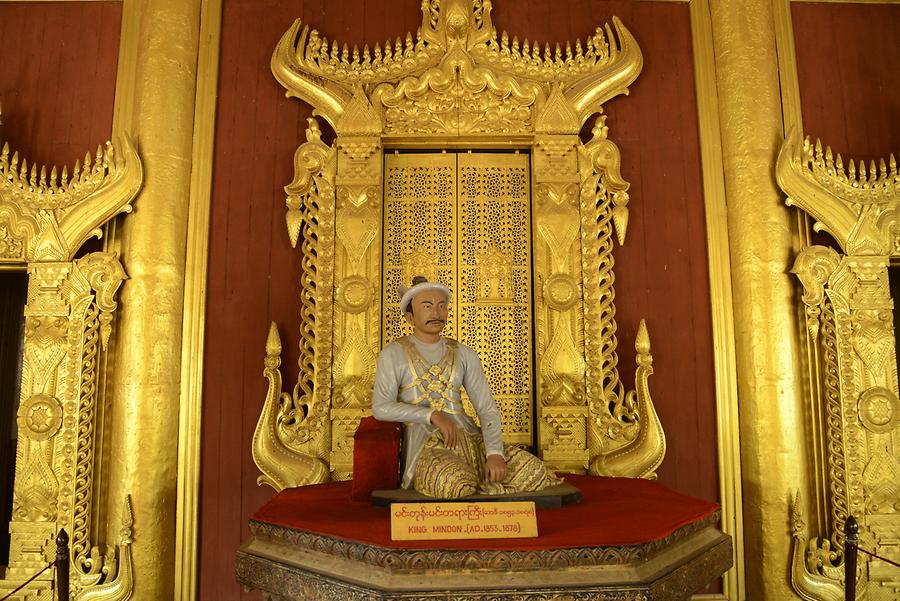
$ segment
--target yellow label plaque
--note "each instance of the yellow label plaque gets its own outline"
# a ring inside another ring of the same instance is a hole
[[[416,503],[395,503],[391,505],[391,528],[392,540],[482,539],[487,538],[513,538],[534,537],[538,536],[534,501],[522,502],[480,502]]]

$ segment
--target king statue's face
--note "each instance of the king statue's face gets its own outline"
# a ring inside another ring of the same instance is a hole
[[[415,295],[410,304],[411,311],[404,314],[406,319],[414,328],[416,333],[427,340],[434,337],[435,341],[446,324],[448,312],[448,300],[445,294],[438,290],[427,290]]]

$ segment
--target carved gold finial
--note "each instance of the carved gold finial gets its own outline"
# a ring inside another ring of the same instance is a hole
[[[840,601],[844,599],[844,592],[842,584],[838,578],[839,570],[830,567],[831,576],[825,574],[822,570],[826,568],[825,563],[830,563],[830,559],[825,556],[824,561],[816,559],[820,555],[815,538],[809,541],[807,551],[806,534],[806,526],[803,518],[801,493],[798,488],[790,508],[792,535],[792,550],[791,585],[794,590],[801,598],[812,601]]]
[[[305,217],[308,221],[314,219],[318,207],[323,203],[333,202],[334,189],[333,183],[336,166],[336,155],[334,149],[325,145],[321,140],[321,130],[316,118],[307,118],[308,126],[306,133],[307,142],[298,147],[294,157],[295,176],[291,183],[284,187],[287,197],[286,204],[288,208],[286,217],[287,227],[292,247],[296,247],[299,240]]]
[[[283,436],[283,427],[287,421],[302,421],[306,416],[297,414],[299,407],[295,409],[295,400],[289,394],[281,392],[282,377],[279,369],[281,362],[281,343],[277,325],[273,322],[270,326],[266,344],[266,353],[264,375],[269,381],[268,393],[253,437],[252,454],[255,463],[263,474],[257,478],[258,485],[266,484],[278,491],[288,488],[324,481],[328,476],[328,470],[323,462],[318,458],[299,452],[287,444]]]
[[[885,255],[899,250],[893,229],[898,220],[897,209],[900,204],[900,180],[894,155],[890,156],[887,164],[882,158],[877,169],[873,160],[867,170],[864,162],[851,160],[846,168],[840,154],[835,156],[830,147],[823,147],[819,139],[813,144],[808,136],[804,139],[798,129],[791,129],[779,153],[776,168],[776,179],[788,196],[787,204],[797,206],[816,219],[815,230],[829,232],[848,255]]]
[[[590,473],[600,475],[635,477],[655,479],[657,469],[664,459],[666,446],[665,437],[662,426],[651,400],[648,382],[653,372],[650,340],[645,321],[641,319],[635,342],[637,368],[635,378],[635,389],[625,394],[624,409],[639,421],[636,436],[628,443],[611,451],[599,453],[591,462]]]
[[[0,151],[0,261],[68,261],[88,238],[101,233],[98,227],[118,213],[130,211],[130,204],[142,185],[142,167],[135,148],[129,137],[123,134],[117,141],[117,148],[108,142],[98,147],[95,154],[87,153],[82,162],[76,162],[70,175],[66,166],[60,169],[33,164],[29,167],[27,160],[14,151],[10,157],[10,146],[5,142]]]
[[[131,497],[126,495],[123,506],[119,543],[114,546],[110,545],[107,550],[102,568],[97,563],[96,574],[86,575],[75,572],[76,592],[73,597],[75,601],[126,601],[132,597],[135,588],[132,552],[134,518]],[[103,576],[103,582],[96,584],[97,576]],[[78,582],[86,582],[80,586]]]

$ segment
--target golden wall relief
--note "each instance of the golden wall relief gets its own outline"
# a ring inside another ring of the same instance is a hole
[[[842,161],[842,157],[794,132],[786,141],[778,158],[778,182],[789,197],[787,202],[798,206],[816,219],[816,228],[830,232],[838,243],[839,251],[821,246],[806,247],[798,256],[792,269],[803,286],[808,335],[821,361],[822,382],[809,383],[823,389],[825,436],[822,469],[827,475],[829,493],[825,519],[828,529],[809,536],[797,498],[793,510],[794,532],[794,564],[791,578],[798,593],[812,599],[842,599],[844,520],[852,514],[860,524],[860,546],[895,560],[900,556],[900,450],[896,436],[900,419],[893,307],[887,271],[892,260],[899,257],[900,175],[893,157],[877,165]],[[900,591],[895,569],[881,560],[859,555],[859,592],[873,599],[894,599]]]
[[[321,142],[318,122],[311,119],[306,141],[295,154],[295,179],[288,187],[288,232],[302,256],[301,293],[300,378],[291,393],[281,392],[280,339],[273,323],[265,361],[269,390],[254,437],[253,452],[264,482],[277,489],[349,476],[353,430],[367,412],[375,359],[383,344],[407,333],[396,308],[396,288],[418,274],[450,283],[457,296],[448,331],[480,352],[505,419],[505,434],[510,441],[536,445],[539,453],[554,469],[652,478],[665,453],[665,438],[647,389],[653,365],[646,327],[642,324],[635,342],[638,365],[635,390],[627,392],[617,373],[613,247],[624,242],[627,220],[628,184],[619,176],[619,154],[601,119],[589,144],[582,145],[577,134],[609,98],[625,92],[642,68],[642,55],[634,39],[618,18],[586,39],[554,47],[525,42],[493,28],[488,0],[436,0],[422,4],[423,22],[416,36],[351,49],[297,22],[283,35],[272,56],[272,72],[290,95],[310,103],[337,135],[332,148]],[[401,149],[437,150],[467,148],[521,150],[520,154],[492,154],[512,163],[483,165],[483,154],[396,154]]]
[[[128,211],[142,183],[142,166],[132,143],[124,137],[115,148],[109,143],[70,169],[32,165],[4,144],[0,157],[0,264],[26,267],[28,280],[20,404],[17,419],[18,430],[9,565],[0,587],[0,593],[9,592],[54,559],[57,531],[65,528],[71,540],[71,583],[74,599],[125,599],[132,592],[130,511],[127,507],[121,534],[101,547],[103,525],[95,517],[107,511],[99,465],[111,450],[102,444],[103,414],[114,409],[99,383],[117,308],[116,294],[128,275],[115,253],[94,252],[72,260],[81,245],[115,214]],[[31,599],[52,599],[52,574],[48,571],[21,593]]]

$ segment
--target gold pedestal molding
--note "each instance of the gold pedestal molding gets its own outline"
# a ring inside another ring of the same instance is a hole
[[[286,186],[288,234],[302,254],[301,292],[300,375],[291,392],[281,392],[280,339],[274,324],[270,330],[265,361],[269,390],[253,440],[253,458],[263,474],[258,481],[278,489],[350,476],[353,433],[360,419],[368,413],[375,359],[386,340],[380,321],[392,293],[383,285],[384,153],[395,148],[513,148],[530,155],[530,220],[522,236],[531,240],[531,273],[535,384],[533,412],[538,452],[552,469],[634,477],[653,477],[665,454],[665,436],[652,404],[648,384],[653,365],[647,328],[643,323],[635,342],[638,358],[635,390],[627,391],[618,373],[613,247],[626,241],[629,185],[619,174],[620,155],[601,114],[586,145],[577,137],[584,123],[602,112],[603,102],[625,92],[640,72],[643,58],[634,38],[616,17],[588,38],[553,47],[524,41],[493,28],[489,0],[443,0],[423,4],[423,23],[416,36],[351,49],[296,21],[275,48],[270,67],[289,95],[310,103],[337,134],[332,146],[321,141],[320,123],[311,118],[306,141],[295,151],[295,180]],[[400,258],[399,273],[428,267],[429,248]],[[482,248],[471,265],[485,264],[504,249],[501,244]],[[473,302],[505,302],[491,292]]]

